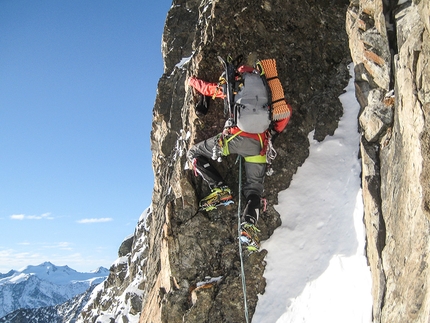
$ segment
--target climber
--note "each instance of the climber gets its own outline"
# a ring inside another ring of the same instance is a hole
[[[266,171],[266,150],[272,144],[274,140],[285,128],[290,118],[292,109],[283,96],[277,102],[283,101],[283,112],[280,119],[274,120],[272,106],[275,102],[271,89],[269,75],[264,76],[260,69],[243,65],[236,69],[235,84],[231,87],[239,89],[234,96],[235,115],[231,115],[226,122],[224,130],[219,134],[196,144],[188,151],[187,156],[191,162],[195,173],[201,176],[211,189],[211,193],[200,201],[199,205],[200,209],[210,211],[223,204],[228,204],[232,199],[231,191],[220,174],[210,162],[210,159],[220,161],[220,157],[232,154],[237,154],[243,157],[245,161],[246,182],[243,187],[243,193],[246,199],[246,205],[241,219],[246,225],[255,227],[259,218],[263,188],[263,183]],[[224,78],[219,84],[204,81],[192,76],[187,83],[202,95],[226,99],[226,87],[222,88],[220,83],[225,83]],[[277,75],[275,62],[276,81],[280,84]]]

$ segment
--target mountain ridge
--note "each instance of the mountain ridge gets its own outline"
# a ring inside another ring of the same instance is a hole
[[[0,318],[16,310],[23,308],[34,308],[57,305],[67,301],[76,296],[85,292],[92,286],[97,285],[106,279],[109,273],[108,268],[100,267],[93,271],[88,273],[76,271],[68,266],[57,266],[50,262],[45,262],[35,266],[30,265],[20,270],[12,270],[5,274],[0,274]]]
[[[0,323],[27,323],[31,322],[44,323],[52,323],[56,322],[61,323],[75,323],[77,317],[89,299],[93,290],[98,286],[92,285],[87,291],[72,298],[64,303],[58,305],[33,309],[18,309],[1,318],[0,319]]]

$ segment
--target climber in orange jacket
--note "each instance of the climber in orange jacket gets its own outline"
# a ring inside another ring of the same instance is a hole
[[[211,163],[209,159],[220,160],[220,156],[226,156],[230,154],[237,154],[242,156],[245,161],[246,182],[243,187],[243,193],[247,201],[242,217],[244,230],[248,232],[254,230],[255,234],[261,206],[261,199],[264,188],[263,183],[266,172],[266,152],[268,148],[273,150],[272,142],[285,128],[289,121],[292,109],[289,104],[285,102],[288,107],[284,118],[276,121],[269,120],[270,124],[255,129],[265,129],[258,133],[242,130],[235,122],[236,118],[229,118],[222,133],[196,144],[188,151],[187,156],[193,166],[194,172],[202,177],[208,184],[211,189],[211,193],[200,201],[199,208],[208,211],[212,210],[221,205],[232,203],[231,191],[220,174]],[[261,79],[260,72],[250,66],[242,66],[237,69],[238,74],[243,76],[243,82],[241,88],[235,96],[234,103],[244,109],[247,104],[252,104],[259,109],[265,107],[267,115],[270,115],[269,96],[267,87]],[[203,96],[224,99],[226,96],[219,84],[205,81],[192,76],[187,83]],[[259,120],[253,122],[258,124]]]

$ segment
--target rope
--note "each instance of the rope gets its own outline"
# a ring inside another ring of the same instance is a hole
[[[242,180],[242,160],[241,156],[238,156],[239,166],[239,191],[238,212],[238,234],[239,250],[241,266],[241,272],[242,284],[244,299],[244,308],[246,323],[249,323],[249,318],[247,301],[246,282],[244,269],[243,256],[241,240],[240,241],[241,233],[241,225],[240,221],[241,215],[241,202]]]

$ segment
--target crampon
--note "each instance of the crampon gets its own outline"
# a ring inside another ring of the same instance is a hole
[[[245,222],[241,224],[241,232],[240,239],[241,243],[248,251],[252,253],[253,252],[259,251],[260,245],[260,241],[258,235],[260,231],[255,225]]]
[[[199,204],[199,210],[209,211],[217,209],[217,207],[222,206],[226,206],[234,203],[232,195],[230,190],[228,187],[224,186],[225,187],[214,188],[210,194],[206,197],[201,200]]]

